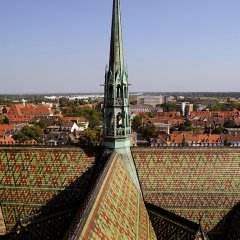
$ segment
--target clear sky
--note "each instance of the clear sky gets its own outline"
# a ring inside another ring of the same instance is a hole
[[[125,61],[129,71],[129,81],[132,85],[130,91],[240,91],[240,0],[121,0]],[[109,50],[112,0],[0,0],[0,94],[15,93],[75,92],[99,92],[103,90],[100,86],[104,81],[105,66],[108,62]]]

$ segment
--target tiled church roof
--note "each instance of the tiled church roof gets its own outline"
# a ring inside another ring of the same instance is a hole
[[[212,240],[220,235],[239,236],[239,205],[233,208],[227,216],[226,214],[239,200],[239,192],[240,150],[230,148],[175,148],[171,149],[137,148],[132,149],[145,201],[150,202],[146,208],[142,199],[126,169],[123,159],[124,155],[113,153],[109,159],[107,156],[97,160],[85,153],[82,149],[70,148],[0,148],[1,205],[2,213],[2,219],[5,223],[8,231],[15,226],[14,231],[9,235],[5,235],[2,239],[13,240],[76,239],[109,239],[113,238],[122,239],[193,239],[199,226],[199,219],[206,230],[213,227],[225,216],[223,220],[209,233]]]
[[[1,208],[7,231],[11,230],[20,218],[25,222],[28,222],[28,217],[42,211],[42,206],[45,205],[45,210],[51,210],[52,208],[61,207],[62,205],[66,205],[76,200],[80,197],[80,188],[78,179],[87,171],[92,167],[95,161],[95,157],[89,157],[82,149],[75,149],[63,148],[59,149],[41,148],[18,148],[0,148],[0,190]]]
[[[54,239],[97,239],[101,237],[104,239],[156,239],[156,236],[143,201],[126,169],[124,162],[121,155],[114,152],[110,158],[103,158],[100,164],[94,164],[94,168],[98,170],[88,178],[92,179],[96,172],[100,170],[100,175],[97,180],[89,181],[88,188],[92,188],[91,195],[87,195],[86,201],[82,201],[75,199],[75,195],[81,194],[82,190],[78,189],[77,177],[70,178],[65,184],[58,182],[58,185],[50,186],[54,183],[50,180],[62,165],[69,165],[65,172],[59,177],[68,179],[69,175],[76,173],[82,178],[86,172],[82,173],[92,166],[94,158],[90,158],[80,149],[32,149],[10,149],[6,148],[1,150],[1,166],[5,166],[5,162],[10,162],[6,169],[9,174],[13,168],[14,181],[19,177],[15,174],[16,164],[22,164],[22,171],[27,171],[26,180],[23,182],[12,182],[7,185],[1,185],[5,187],[4,192],[9,190],[13,187],[16,194],[6,194],[1,205],[8,209],[12,215],[5,211],[5,219],[9,230],[18,220],[18,225],[15,225],[14,231],[10,235],[6,235],[3,239],[25,240],[29,239],[33,240]],[[36,185],[34,180],[39,174],[45,181]],[[14,222],[9,222],[9,216],[14,216]],[[76,238],[75,230],[81,234]],[[51,196],[51,198],[47,203],[46,196]],[[74,228],[67,229],[71,223]],[[71,158],[72,153],[77,157]],[[23,212],[26,208],[30,212]],[[56,195],[47,195],[49,192]],[[49,165],[52,164],[51,172]],[[58,192],[59,188],[63,191]],[[78,224],[83,227],[79,228]],[[75,213],[79,213],[78,217]]]
[[[221,239],[228,240],[236,240],[240,239],[240,220],[239,222],[240,216],[240,203],[238,203],[223,219],[223,220],[218,223],[217,226],[208,233],[209,237],[210,240],[217,240]]]
[[[1,206],[0,209],[0,235],[1,235],[5,234],[6,230],[6,229],[3,216],[2,213]]]
[[[91,197],[81,220],[76,228],[71,239],[126,239],[130,240],[141,239],[156,239],[156,237],[146,209],[143,201],[128,173],[120,155],[114,151],[107,163],[94,191]]]
[[[158,148],[133,148],[132,151],[145,201],[146,201],[162,208],[173,212],[189,220],[198,223],[200,219],[204,230],[210,230],[227,214],[236,203],[240,202],[240,180],[239,176],[240,170],[240,150],[228,148],[181,148],[164,149]]]
[[[199,230],[200,226],[200,225],[183,218],[170,212],[155,206],[147,203],[146,205],[150,219],[158,239],[187,240],[194,240]],[[199,237],[204,237],[200,235]]]

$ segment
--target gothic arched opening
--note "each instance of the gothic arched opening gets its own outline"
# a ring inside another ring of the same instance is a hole
[[[117,98],[122,98],[122,93],[120,84],[118,84],[117,87]]]
[[[117,128],[122,128],[123,124],[123,121],[122,114],[119,112],[117,116]]]
[[[124,87],[124,98],[127,98],[128,96],[127,90],[127,86],[125,84]]]
[[[109,127],[112,128],[114,127],[114,118],[112,113],[109,113],[109,118],[108,119],[109,123]]]
[[[110,85],[109,88],[109,98],[113,98],[113,85]]]

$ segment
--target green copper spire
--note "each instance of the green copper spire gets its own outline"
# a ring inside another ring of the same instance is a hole
[[[120,4],[120,0],[113,0],[113,8],[112,25],[110,49],[110,53],[109,66],[106,67],[105,75],[104,94],[104,119],[103,134],[105,150],[106,152],[114,150],[119,153],[137,189],[141,194],[141,190],[136,171],[130,148],[132,135],[131,134],[130,114],[128,74],[124,64],[123,49]]]
[[[110,68],[112,72],[119,70],[122,71],[124,66],[123,47],[122,35],[121,18],[120,4],[120,0],[114,0],[113,5],[112,25],[111,35],[110,52],[109,68]]]
[[[121,17],[120,8],[120,0],[113,0],[113,8],[112,25],[111,34],[110,53],[109,66],[107,66],[105,74],[105,84],[104,107],[104,142],[106,147],[114,149],[123,147],[130,146],[130,134],[131,136],[130,118],[128,82],[128,76],[127,71],[124,65],[123,49],[122,36]]]

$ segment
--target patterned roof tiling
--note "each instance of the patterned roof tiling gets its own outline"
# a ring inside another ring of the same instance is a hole
[[[150,204],[146,204],[149,216],[158,239],[163,240],[194,240],[197,233],[200,227],[200,225],[192,222],[172,213],[160,208]]]
[[[86,211],[83,215],[85,219],[80,225],[82,229],[77,239],[124,239],[128,240],[143,239],[141,240],[150,239],[156,239],[156,237],[146,209],[143,201],[140,195],[131,179],[119,154],[112,153],[116,155],[110,158],[104,170],[90,201]]]
[[[0,236],[5,234],[6,233],[6,229],[4,219],[2,214],[2,210],[0,206]]]
[[[240,179],[239,175],[240,171],[240,149],[226,148],[137,148],[133,148],[132,151],[136,166],[145,201],[146,201],[197,223],[201,220],[201,224],[205,230],[209,230],[215,226],[228,212],[236,203],[240,202]]]
[[[92,167],[95,161],[95,157],[89,157],[82,149],[64,148],[54,148],[0,148],[0,193],[1,207],[7,230],[10,231],[14,226],[19,218],[23,219],[39,211],[43,205],[45,209],[48,209],[70,203],[77,199],[79,194],[80,188],[78,179],[87,171]],[[67,188],[71,185],[71,188]],[[62,192],[64,189],[64,195]]]

